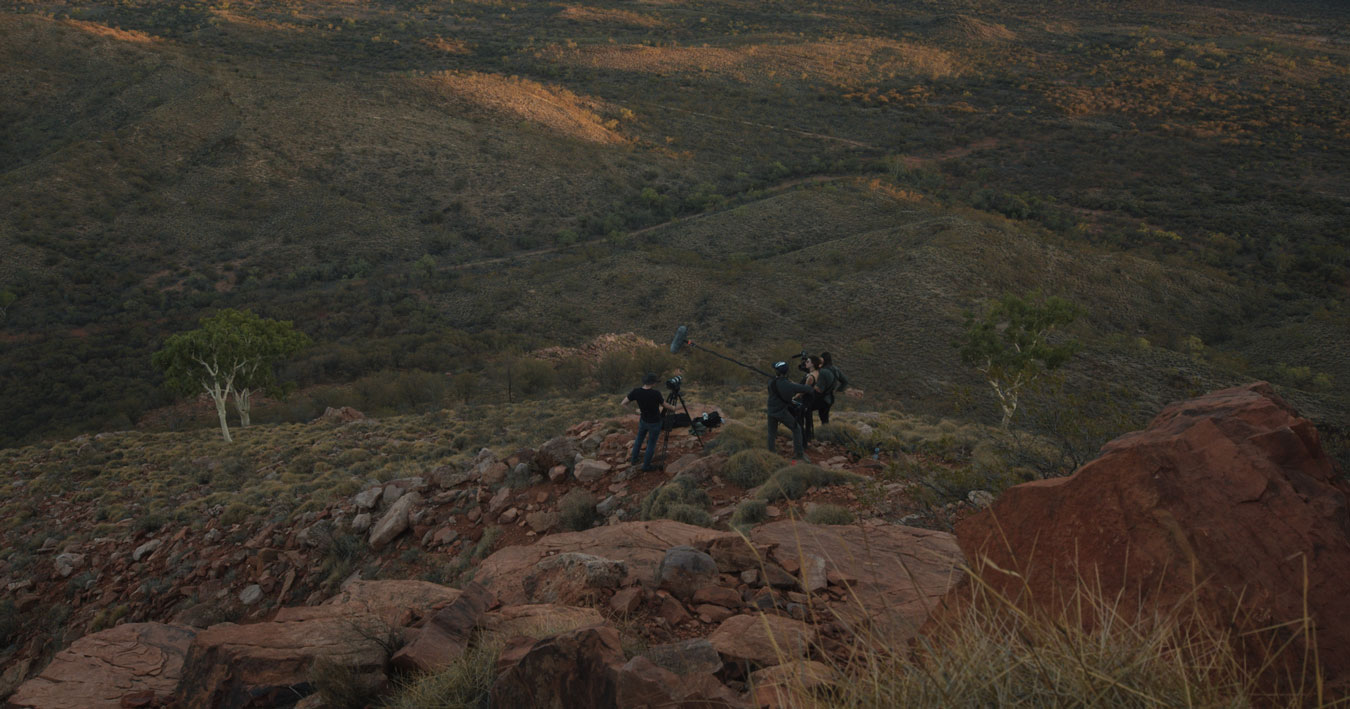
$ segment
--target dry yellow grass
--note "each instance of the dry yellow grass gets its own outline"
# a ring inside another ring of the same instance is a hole
[[[601,101],[576,94],[560,87],[547,85],[526,79],[469,71],[448,71],[411,79],[413,85],[438,94],[453,97],[492,112],[504,114],[544,126],[560,134],[593,143],[618,144],[625,142],[625,138],[607,125],[597,112],[605,109]]]

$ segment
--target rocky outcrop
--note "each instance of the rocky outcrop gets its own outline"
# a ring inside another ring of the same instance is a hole
[[[1063,613],[1074,593],[1084,587],[1125,604],[1139,603],[1151,613],[1185,604],[1213,623],[1235,621],[1243,629],[1269,627],[1304,617],[1304,604],[1317,630],[1317,652],[1329,680],[1350,682],[1350,617],[1346,597],[1350,589],[1350,517],[1347,513],[1347,487],[1322,449],[1316,429],[1263,383],[1221,391],[1167,407],[1145,430],[1118,438],[1105,446],[1100,457],[1066,478],[1033,482],[1010,488],[992,506],[957,526],[961,547],[993,589],[1054,615]],[[1301,637],[1285,656],[1302,660]]]
[[[187,709],[208,709],[280,705],[282,698],[303,696],[313,690],[309,683],[315,662],[331,664],[350,674],[381,676],[391,651],[400,644],[401,629],[435,606],[453,603],[460,592],[419,581],[371,581],[348,585],[343,594],[319,606],[281,609],[272,621],[247,625],[219,624],[197,633],[183,666],[180,700]]]
[[[534,566],[546,557],[561,553],[578,552],[624,563],[627,570],[626,583],[636,580],[650,584],[660,563],[669,548],[684,545],[696,545],[718,537],[735,535],[667,520],[624,523],[579,532],[550,535],[531,545],[507,547],[487,557],[476,572],[474,580],[491,589],[504,604],[517,604],[529,602],[524,586],[525,579],[534,572]]]
[[[421,503],[422,499],[418,493],[414,492],[399,497],[393,502],[380,520],[371,529],[369,542],[373,549],[379,550],[392,541],[409,528],[411,524],[410,516],[415,506]],[[388,490],[384,494],[386,500],[391,496]]]
[[[432,672],[444,668],[466,653],[474,631],[482,625],[487,608],[492,604],[493,599],[487,590],[476,584],[471,584],[453,602],[436,612],[429,622],[416,633],[416,637],[393,655],[392,662],[394,666],[406,671]]]
[[[800,621],[773,615],[758,614],[736,616],[726,619],[707,639],[722,657],[731,662],[743,663],[753,667],[767,667],[804,657],[811,644],[816,640],[816,630]]]
[[[615,673],[625,663],[619,633],[613,627],[595,626],[563,633],[540,640],[522,639],[510,644],[503,650],[498,665],[498,675],[491,690],[491,705],[505,707],[534,707],[544,700],[549,707],[585,709],[616,706]]]
[[[122,699],[129,695],[170,696],[176,690],[183,668],[185,656],[196,632],[190,628],[154,623],[128,623],[81,638],[59,653],[38,676],[24,683],[8,700],[8,706],[18,709],[68,709],[74,707],[85,709],[116,709],[123,706]]]
[[[602,625],[585,627],[536,640],[521,638],[507,645],[498,664],[498,674],[491,691],[491,705],[506,707],[546,706],[552,709],[614,709],[630,707],[741,707],[747,704],[709,673],[675,674],[640,656],[625,662],[618,632],[614,628]]]
[[[877,634],[893,644],[911,639],[959,577],[958,565],[964,561],[955,538],[948,533],[897,525],[856,526],[816,525],[787,520],[758,526],[749,534],[752,542],[770,549],[765,563],[748,568],[784,569],[809,590],[820,590],[830,583],[841,592],[830,594],[826,603],[833,614],[848,624],[868,623]]]

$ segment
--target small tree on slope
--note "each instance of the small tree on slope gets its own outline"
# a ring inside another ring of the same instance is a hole
[[[244,426],[249,424],[250,396],[252,392],[275,381],[271,366],[276,360],[294,353],[309,343],[309,338],[293,329],[291,323],[263,319],[251,312],[227,309],[201,320],[199,329],[172,335],[152,358],[153,364],[164,372],[169,387],[186,395],[204,389],[215,403],[223,437],[228,442],[232,441],[227,422],[226,401],[233,394]]]
[[[988,381],[999,401],[1002,412],[1002,427],[1008,428],[1017,409],[1020,397],[1025,388],[1042,375],[1063,365],[1079,349],[1079,344],[1071,339],[1052,344],[1049,337],[1059,328],[1071,323],[1082,311],[1079,306],[1059,297],[1043,297],[1037,292],[1024,298],[1008,294],[991,304],[981,316],[967,311],[964,338],[960,345],[960,353],[964,362],[976,368]]]

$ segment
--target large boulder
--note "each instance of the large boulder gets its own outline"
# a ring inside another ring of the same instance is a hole
[[[493,601],[491,594],[478,584],[469,584],[462,594],[451,603],[437,612],[426,625],[418,631],[415,638],[393,655],[392,662],[394,666],[406,671],[430,672],[442,669],[464,655],[475,630],[482,625],[486,611]]]
[[[533,572],[524,579],[524,590],[531,602],[560,603],[570,605],[587,605],[592,603],[604,593],[618,589],[627,574],[626,566],[623,562],[606,559],[593,555],[574,552],[567,552],[543,559],[535,565]]]
[[[606,526],[580,532],[549,535],[530,545],[506,547],[492,554],[481,563],[473,579],[491,589],[504,604],[521,604],[529,602],[524,583],[542,559],[561,553],[578,552],[624,563],[627,570],[625,585],[634,581],[652,584],[657,567],[670,547],[683,545],[700,546],[720,537],[737,535],[667,520],[656,520],[647,522],[632,522]]]
[[[284,705],[313,690],[310,681],[315,663],[325,663],[356,676],[382,676],[391,647],[396,646],[404,624],[415,622],[435,607],[455,602],[461,592],[424,582],[406,581],[371,581],[348,584],[338,596],[318,606],[280,609],[272,621],[247,625],[219,624],[197,633],[184,662],[179,697],[185,709],[225,709]]]
[[[957,568],[964,560],[954,537],[947,533],[898,525],[856,526],[818,525],[788,520],[756,526],[749,539],[757,547],[769,549],[767,563],[758,568],[769,575],[769,585],[783,586],[775,577],[783,568],[795,570],[798,582],[817,591],[822,567],[826,579],[834,579],[840,592],[837,596],[822,596],[822,600],[839,619],[854,624],[866,623],[874,637],[884,638],[891,643],[902,643],[914,637],[927,620],[930,613],[961,576]],[[725,560],[732,557],[725,549],[717,555]]]
[[[1317,630],[1317,654],[1330,681],[1350,684],[1350,517],[1347,513],[1348,487],[1322,449],[1316,429],[1262,382],[1168,406],[1146,429],[1111,441],[1097,458],[1069,477],[1028,483],[1010,488],[989,508],[957,525],[961,547],[992,589],[1057,616],[1086,578],[1090,589],[1122,604],[1121,613],[1192,608],[1205,620],[1225,625],[1234,620],[1244,629],[1269,627],[1303,618],[1306,610]],[[1296,634],[1284,657],[1298,663],[1304,656],[1303,637]]]
[[[491,705],[506,707],[538,707],[550,709],[615,709],[631,707],[668,707],[680,709],[698,707],[741,707],[746,705],[737,694],[706,673],[681,676],[664,669],[641,657],[625,662],[618,632],[610,626],[596,625],[558,633],[542,639],[517,638],[504,649],[498,664],[498,675],[491,689]]]
[[[415,506],[421,503],[421,496],[416,491],[399,497],[388,509],[380,520],[372,527],[370,535],[370,545],[372,549],[379,550],[392,541],[409,528],[411,521],[411,513]],[[387,500],[390,492],[386,489],[384,495]]]
[[[799,621],[775,615],[757,614],[733,616],[722,622],[707,639],[712,646],[726,661],[757,667],[765,667],[803,658],[818,636],[815,629]]]
[[[22,684],[9,699],[7,706],[26,709],[67,709],[75,706],[84,709],[116,709],[122,706],[122,698],[132,694],[164,697],[173,694],[178,685],[187,653],[196,631],[186,627],[153,623],[128,623],[80,638],[56,655],[48,666],[36,677]]]
[[[656,572],[655,581],[658,588],[668,591],[681,600],[687,602],[701,589],[716,583],[718,575],[717,565],[713,558],[708,554],[688,546],[679,546],[667,550]]]
[[[523,639],[511,643],[503,650],[498,665],[498,675],[491,689],[491,705],[505,707],[527,707],[536,706],[561,709],[568,707],[587,709],[616,706],[616,672],[625,662],[618,631],[609,626],[592,626],[562,633],[539,640]]]
[[[570,469],[574,463],[579,449],[576,439],[565,436],[560,436],[549,440],[542,445],[537,452],[533,461],[538,469],[546,470],[558,465],[565,466]]]

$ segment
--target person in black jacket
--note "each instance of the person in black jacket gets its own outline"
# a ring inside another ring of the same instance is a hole
[[[767,417],[768,448],[771,452],[776,450],[775,443],[777,428],[780,423],[788,427],[793,436],[794,460],[806,460],[802,430],[794,411],[801,403],[793,404],[794,397],[808,395],[812,390],[808,387],[791,381],[788,377],[789,367],[786,362],[780,361],[772,365],[777,376],[768,385]]]

